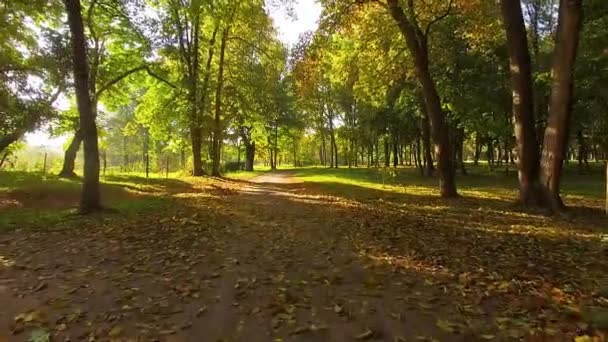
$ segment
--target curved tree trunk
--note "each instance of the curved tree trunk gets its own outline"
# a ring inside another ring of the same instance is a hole
[[[100,167],[97,133],[94,110],[90,92],[88,63],[86,51],[86,43],[81,12],[80,0],[65,0],[71,36],[72,53],[75,89],[80,119],[80,130],[82,133],[84,145],[84,170],[83,185],[80,206],[80,213],[87,213],[101,209],[100,198],[99,173]]]
[[[583,13],[582,0],[561,0],[560,5],[558,29],[552,71],[552,85],[549,112],[542,150],[541,169],[541,183],[546,202],[553,211],[563,211],[564,205],[560,196],[560,183],[564,158],[566,152],[569,134],[569,128],[572,105],[573,75],[573,68],[575,62]]]
[[[15,132],[9,134],[1,138],[0,139],[0,152],[4,151],[7,147],[16,141],[20,139],[20,138],[23,134],[19,131],[15,131]]]
[[[520,1],[508,0],[501,0],[501,7],[502,15],[507,37],[507,46],[510,59],[511,80],[513,92],[512,104],[513,112],[514,131],[518,148],[519,166],[518,170],[520,187],[519,198],[520,202],[525,205],[535,205],[539,203],[540,197],[538,145],[535,129],[530,54],[528,48],[527,35],[521,8]]]
[[[405,38],[408,49],[413,59],[416,73],[420,83],[428,115],[431,122],[432,136],[438,163],[438,167],[440,179],[440,191],[441,197],[448,198],[458,196],[455,183],[455,172],[453,165],[452,155],[449,141],[448,128],[445,121],[445,114],[441,107],[441,101],[434,81],[431,75],[429,67],[429,59],[426,33],[422,33],[416,22],[411,22],[405,14],[398,0],[388,0],[387,2],[390,13],[397,23],[401,31]],[[415,11],[411,7],[410,10]]]
[[[75,160],[82,141],[83,137],[81,129],[77,129],[69,145],[64,154],[63,166],[58,176],[64,178],[73,178],[77,177],[77,176],[74,170],[75,168]]]

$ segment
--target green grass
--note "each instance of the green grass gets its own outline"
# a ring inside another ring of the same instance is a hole
[[[37,172],[9,171],[1,171],[0,176],[0,230],[27,227],[45,228],[62,224],[77,224],[96,219],[95,215],[88,217],[76,215],[76,208],[79,202],[81,189],[81,183],[79,179],[63,179],[56,176]],[[189,186],[189,184],[177,180],[153,179],[148,179],[135,175],[114,175],[102,178],[102,203],[113,212],[121,216],[128,216],[152,210],[159,210],[168,205],[171,198],[159,195],[179,186]]]
[[[74,215],[80,197],[81,185],[79,179],[69,180],[38,172],[0,171],[0,229],[13,229],[28,226],[45,227],[63,223],[89,219]],[[319,167],[309,167],[286,170],[304,182],[321,184],[324,191],[350,198],[365,196],[383,196],[402,195],[438,197],[438,179],[423,176],[413,167],[385,168],[347,168],[331,169]],[[113,173],[101,178],[103,204],[127,216],[160,209],[171,204],[172,194],[188,191],[199,184],[201,179],[188,177],[166,179],[162,177],[146,178],[144,173]],[[468,176],[457,175],[458,192],[465,197],[513,202],[517,195],[517,175],[512,166],[506,173],[503,167],[490,172],[486,165],[476,166],[468,165]],[[576,167],[567,167],[562,182],[562,194],[567,204],[586,207],[602,208],[606,189],[602,166],[598,164],[582,175]],[[224,175],[227,179],[250,180],[271,170],[261,167],[252,172],[231,172]]]
[[[250,180],[254,178],[270,171],[269,169],[261,169],[263,170],[245,171],[239,171],[229,172],[224,174],[224,177],[231,179],[244,180]]]
[[[425,195],[438,195],[438,179],[422,176],[414,167],[384,168],[352,168],[342,167],[338,169],[312,167],[293,170],[295,176],[305,182],[321,183],[327,186],[334,184],[352,185],[359,187],[395,192]],[[517,193],[518,186],[516,170],[511,166],[509,172],[505,172],[504,168],[498,168],[491,172],[486,166],[478,166],[468,165],[468,176],[457,175],[457,185],[461,194],[465,196],[494,198],[495,197],[514,197]],[[567,198],[588,198],[598,200],[605,198],[605,183],[603,174],[599,165],[594,165],[590,170],[581,175],[576,167],[567,167],[562,182],[562,193]]]

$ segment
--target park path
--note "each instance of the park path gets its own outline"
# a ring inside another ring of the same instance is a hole
[[[215,341],[463,341],[508,340],[529,331],[529,327],[517,328],[506,318],[499,317],[500,329],[494,324],[499,311],[499,300],[486,300],[486,294],[468,287],[475,282],[473,274],[465,273],[456,276],[398,244],[409,237],[384,233],[396,218],[353,200],[330,195],[317,185],[302,183],[288,172],[276,172],[257,177],[250,182],[213,181],[212,187],[174,193],[175,204],[165,210],[136,216],[109,214],[74,225],[67,222],[39,231],[24,230],[0,234],[0,340],[27,341],[33,333],[51,334],[54,341],[106,340]],[[412,240],[433,255],[433,241],[443,237],[430,234],[428,240]],[[554,334],[554,338],[543,336],[543,341],[562,340],[563,335]],[[414,229],[423,229],[415,222],[410,222]]]

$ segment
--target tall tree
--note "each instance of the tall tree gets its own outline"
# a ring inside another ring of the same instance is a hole
[[[65,0],[65,4],[68,16],[68,20],[71,36],[74,82],[80,121],[80,129],[82,133],[84,144],[84,172],[83,183],[80,206],[80,213],[89,213],[101,209],[100,196],[99,174],[100,168],[97,130],[91,96],[89,80],[89,70],[86,47],[86,42],[82,17],[80,0]]]
[[[407,1],[405,8],[409,16],[405,11],[399,0],[387,0],[388,8],[391,15],[397,23],[406,40],[407,46],[413,61],[417,77],[420,83],[425,102],[426,108],[430,121],[433,140],[438,163],[438,168],[440,179],[440,193],[442,197],[457,197],[457,192],[455,182],[455,170],[453,166],[452,154],[449,139],[448,127],[446,123],[446,116],[443,110],[437,88],[430,71],[428,44],[429,33],[432,25],[449,15],[453,5],[450,0],[444,13],[429,21],[423,31],[420,26],[416,14],[416,9],[412,0]]]
[[[501,0],[501,9],[507,37],[507,46],[509,54],[509,60],[511,75],[512,90],[513,121],[519,160],[519,180],[520,190],[519,194],[520,202],[526,205],[536,205],[540,199],[539,166],[538,144],[535,129],[532,84],[531,63],[524,20],[519,0]]]
[[[558,26],[552,71],[552,82],[549,112],[542,150],[541,171],[541,181],[545,198],[552,210],[557,211],[563,210],[564,206],[560,196],[560,183],[563,164],[565,157],[569,135],[569,129],[573,98],[573,70],[576,57],[583,14],[582,0],[560,0]]]

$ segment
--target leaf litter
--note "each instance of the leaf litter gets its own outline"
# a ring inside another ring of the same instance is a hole
[[[437,198],[416,199],[361,189],[361,196],[319,184],[256,184],[209,180],[198,189],[212,196],[196,196],[197,192],[176,193],[172,206],[163,212],[102,219],[46,231],[24,229],[3,234],[3,258],[12,261],[0,274],[11,295],[1,293],[5,309],[0,315],[0,327],[11,333],[11,341],[44,340],[128,340],[136,338],[163,340],[231,340],[254,341],[284,340],[495,341],[518,339],[595,341],[606,332],[606,246],[590,232],[581,233],[570,226],[583,223],[551,221],[530,214],[523,225],[521,215],[500,209],[504,216],[489,221],[479,206],[487,205],[486,211],[497,210],[492,204],[464,203],[444,214],[427,209],[440,203]],[[538,226],[547,228],[548,234],[539,233]]]

